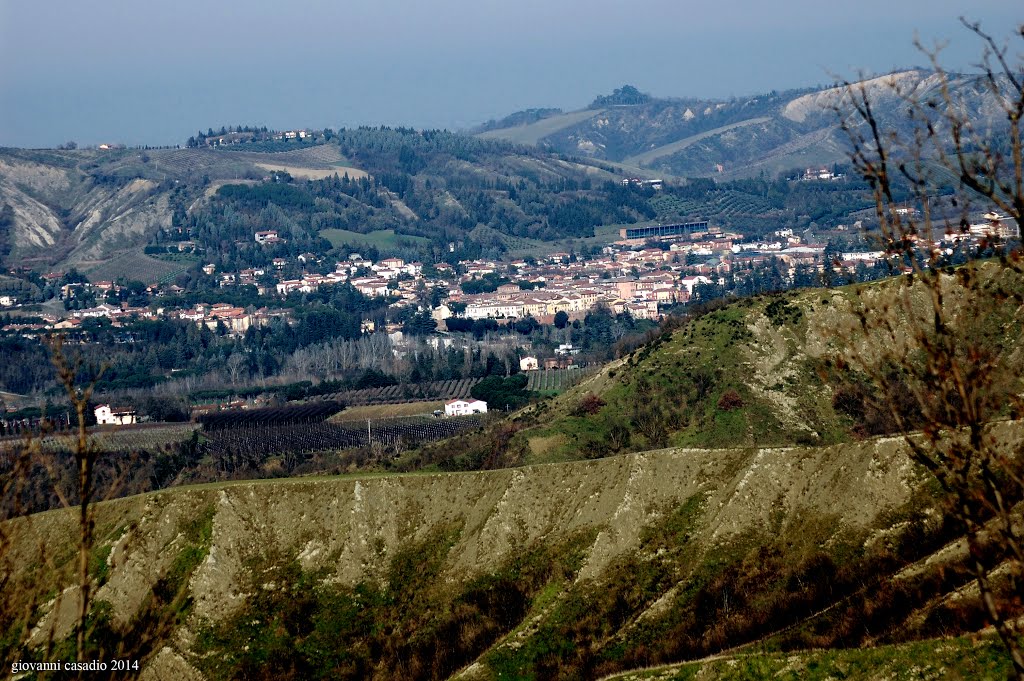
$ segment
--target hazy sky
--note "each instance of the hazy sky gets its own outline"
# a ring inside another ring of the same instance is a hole
[[[0,0],[0,146],[52,146],[67,140],[89,143],[180,144],[196,130],[235,124],[258,124],[274,128],[333,127],[379,124],[463,128],[525,108],[550,106],[573,110],[627,82],[658,96],[724,97],[829,83],[831,74],[849,75],[925,63],[912,44],[915,33],[928,42],[949,40],[944,61],[953,68],[968,66],[980,51],[956,20],[963,13],[1004,38],[1024,16],[1019,0],[861,0],[854,2],[819,0],[702,0],[614,0],[434,0],[430,2],[319,0],[224,2],[213,0],[128,1],[124,0]]]

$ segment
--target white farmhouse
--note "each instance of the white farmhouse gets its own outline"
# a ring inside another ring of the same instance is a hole
[[[455,416],[468,415],[476,413],[487,413],[487,404],[485,401],[473,399],[455,399],[447,402],[445,406],[445,412],[446,416]]]
[[[108,404],[97,405],[94,411],[96,419],[98,425],[128,425],[136,423],[136,411],[129,408],[113,408]]]
[[[538,361],[536,357],[524,357],[520,359],[520,371],[534,371],[539,369]]]

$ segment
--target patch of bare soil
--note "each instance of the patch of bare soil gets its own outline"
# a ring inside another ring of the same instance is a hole
[[[342,177],[347,174],[350,179],[359,179],[369,176],[365,171],[349,166],[335,166],[328,168],[313,168],[294,165],[286,165],[274,163],[259,162],[254,164],[264,170],[271,172],[275,171],[286,172],[291,175],[302,179],[319,180],[335,176]]]

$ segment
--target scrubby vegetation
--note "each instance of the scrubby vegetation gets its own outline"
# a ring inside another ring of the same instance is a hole
[[[248,567],[252,575],[274,574],[272,584],[257,580],[245,587],[255,594],[238,613],[200,632],[197,652],[203,657],[199,667],[213,679],[245,678],[304,679],[444,679],[469,663],[520,623],[551,586],[557,589],[574,578],[581,565],[582,550],[593,538],[585,535],[562,544],[535,546],[520,553],[497,570],[456,585],[446,585],[440,578],[446,556],[460,534],[460,527],[436,527],[425,539],[407,545],[390,559],[387,570],[379,581],[362,581],[353,586],[338,586],[325,579],[326,574],[306,571],[288,556],[265,555]]]
[[[1005,679],[1010,671],[1010,665],[997,642],[987,637],[964,636],[958,638],[923,641],[900,645],[882,646],[868,648],[809,651],[798,653],[745,653],[705,662],[678,665],[670,668],[625,674],[613,678],[623,681],[639,681],[647,679],[670,681],[694,681],[698,679],[713,681],[741,681],[758,678],[775,678],[814,681],[827,681],[838,678],[854,681],[870,681],[883,675],[894,681],[909,681],[922,678],[977,679],[993,681]]]

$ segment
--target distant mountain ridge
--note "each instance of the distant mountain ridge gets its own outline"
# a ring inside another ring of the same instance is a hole
[[[597,97],[587,108],[576,112],[558,112],[533,119],[515,113],[503,120],[506,126],[492,125],[486,129],[486,137],[536,145],[556,152],[623,164],[676,177],[714,176],[726,179],[776,173],[794,168],[846,162],[849,151],[834,108],[842,102],[842,87],[777,91],[725,100],[697,98],[654,98],[627,84],[610,95]],[[925,97],[936,94],[941,82],[934,72],[912,68],[861,81],[874,100],[880,119],[890,125],[902,126],[904,115],[890,86]],[[953,78],[953,95],[962,98],[974,115],[992,120],[996,103],[989,92],[970,75]]]

